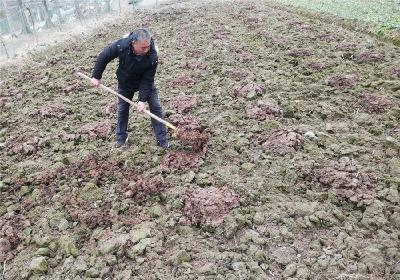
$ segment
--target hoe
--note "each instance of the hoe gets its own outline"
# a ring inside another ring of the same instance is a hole
[[[186,143],[192,146],[192,149],[197,152],[201,150],[204,145],[207,141],[208,136],[199,131],[195,130],[189,130],[185,127],[179,128],[153,114],[147,110],[142,111],[148,115],[152,118],[164,124],[175,132],[176,137]],[[133,102],[127,98],[119,94],[115,91],[108,87],[101,84],[100,83],[99,87],[115,95],[137,108],[137,104]],[[89,81],[92,79],[84,73],[78,72],[77,74],[81,77]]]

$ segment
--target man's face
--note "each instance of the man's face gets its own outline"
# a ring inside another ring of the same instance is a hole
[[[150,40],[144,40],[142,41],[132,42],[132,46],[134,50],[135,54],[140,55],[145,55],[150,49]]]

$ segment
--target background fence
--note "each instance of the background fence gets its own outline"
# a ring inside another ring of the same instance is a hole
[[[121,3],[123,8],[127,7],[128,1],[124,0],[0,0],[0,56],[10,58],[10,41],[30,34],[34,35],[41,32],[48,32],[52,29],[57,29],[61,31],[62,27],[70,24],[83,23],[83,20],[100,18],[112,13],[121,13]],[[132,8],[141,0],[130,0],[128,6]]]

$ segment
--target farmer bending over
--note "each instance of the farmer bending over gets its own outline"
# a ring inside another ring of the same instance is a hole
[[[147,29],[136,29],[127,36],[112,43],[108,46],[99,54],[93,70],[92,79],[92,83],[96,86],[100,85],[103,72],[110,61],[118,57],[119,63],[117,71],[118,87],[118,93],[131,100],[132,100],[135,91],[139,91],[138,100],[138,111],[142,113],[145,108],[145,101],[149,104],[150,112],[163,119],[163,111],[158,96],[157,90],[154,81],[158,60],[157,50],[153,39]],[[128,137],[127,131],[129,114],[129,108],[130,104],[118,97],[117,112],[116,141],[116,148],[122,147],[127,143]],[[152,118],[151,120],[154,132],[158,145],[165,149],[169,147],[166,135],[166,129],[165,125]]]

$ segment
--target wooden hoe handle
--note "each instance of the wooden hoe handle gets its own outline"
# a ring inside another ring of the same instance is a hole
[[[117,96],[137,108],[137,104],[133,102],[127,98],[119,94],[115,91],[110,88],[105,86],[102,84],[100,84],[99,87]],[[155,119],[160,122],[164,124],[168,127],[174,130],[178,129],[175,126],[168,122],[160,118],[149,111],[145,109],[143,112],[150,116],[150,117]],[[83,73],[79,72],[77,74],[81,77],[86,79],[90,82],[91,82],[91,78]]]

